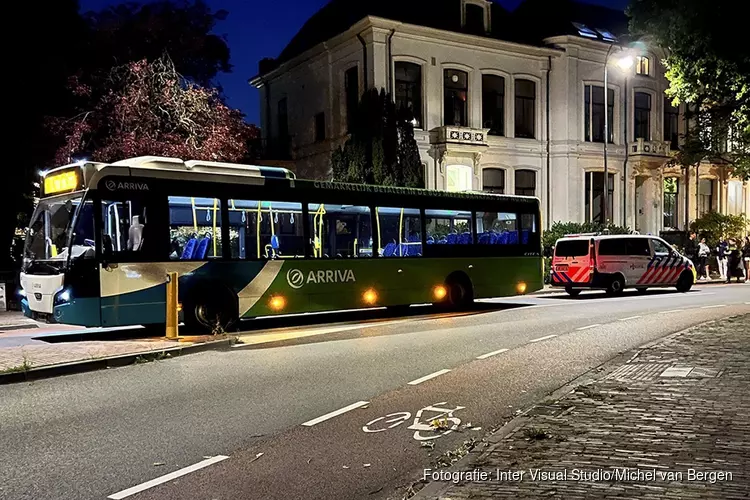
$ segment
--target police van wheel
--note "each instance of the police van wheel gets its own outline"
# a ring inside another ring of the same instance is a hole
[[[624,280],[622,276],[614,276],[610,282],[606,291],[610,295],[618,295],[622,294],[625,286]]]
[[[676,285],[677,292],[684,293],[689,292],[693,285],[693,277],[691,272],[685,271],[680,276]]]
[[[579,294],[580,296],[581,290],[579,289],[574,289],[570,287],[566,287],[565,289],[566,293],[572,297],[577,297]]]

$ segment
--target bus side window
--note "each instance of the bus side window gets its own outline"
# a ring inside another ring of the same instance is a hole
[[[202,198],[178,196],[169,196],[170,258],[172,260],[203,260],[220,258],[222,254],[221,231],[221,204],[219,199],[213,198]]]
[[[228,204],[229,212],[231,258],[255,260],[295,258],[303,258],[305,249],[302,214],[302,204],[293,202],[281,202],[261,200],[244,200],[230,199]]]
[[[514,245],[521,244],[521,237],[519,236],[517,214],[513,213],[491,212],[477,212],[477,227],[478,243],[482,245]]]
[[[413,209],[382,207],[377,207],[376,232],[376,243],[379,250],[379,255],[383,257],[396,257],[419,256],[423,255],[422,242],[422,233],[420,213],[419,209]]]
[[[428,245],[435,244],[445,244],[449,245],[468,244],[473,244],[472,232],[471,211],[444,210],[430,209],[425,210],[426,240]]]
[[[308,208],[310,227],[310,241],[312,258],[356,258],[371,257],[373,243],[370,208],[366,206],[343,205],[322,203],[309,203]]]

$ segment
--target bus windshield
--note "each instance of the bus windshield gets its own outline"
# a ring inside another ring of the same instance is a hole
[[[94,251],[93,218],[92,201],[84,201],[82,193],[76,193],[68,196],[41,200],[33,213],[26,240],[24,254],[25,258],[31,261],[46,261],[53,264],[58,262],[62,267],[67,261],[69,256],[76,258],[82,256],[93,257]],[[74,219],[78,220],[76,226],[84,230],[71,231]]]

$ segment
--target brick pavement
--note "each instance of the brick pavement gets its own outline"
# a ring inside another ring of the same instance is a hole
[[[566,394],[548,399],[513,421],[497,434],[486,440],[448,472],[480,470],[491,474],[488,480],[471,479],[452,484],[449,478],[434,482],[417,494],[419,498],[459,499],[498,498],[564,498],[568,500],[589,498],[750,499],[750,333],[750,314],[692,328],[643,349],[632,359],[585,382]],[[707,473],[731,473],[732,477],[699,479],[689,475],[691,470]],[[497,471],[525,471],[521,481],[506,477],[496,480]],[[532,478],[531,470],[559,474],[567,472],[567,477]],[[601,475],[616,473],[629,477],[602,479]]]

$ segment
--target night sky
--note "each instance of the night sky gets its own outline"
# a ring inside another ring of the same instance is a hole
[[[246,83],[248,79],[256,74],[258,61],[265,57],[276,57],[309,17],[326,4],[329,0],[286,0],[282,2],[271,0],[207,0],[208,4],[215,10],[223,9],[229,12],[227,19],[216,26],[215,30],[217,34],[226,35],[231,52],[232,73],[220,75],[217,79],[222,86],[231,106],[242,110],[246,115],[249,122],[259,124],[259,99],[257,91]],[[96,10],[123,2],[116,0],[80,0],[82,11]],[[583,0],[615,8],[624,9],[628,0]],[[501,5],[511,10],[517,6],[522,0],[500,0]]]

